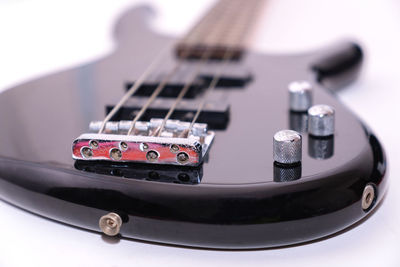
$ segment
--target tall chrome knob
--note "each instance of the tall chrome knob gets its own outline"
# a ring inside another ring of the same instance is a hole
[[[289,98],[290,110],[298,112],[304,112],[308,110],[312,104],[312,86],[309,82],[305,81],[294,81],[296,82],[291,82],[288,87],[289,93]]]
[[[301,135],[297,132],[292,130],[281,130],[274,135],[273,140],[273,159],[277,162],[283,164],[292,164],[296,163],[301,162],[302,156],[302,139]]]
[[[311,135],[320,137],[334,135],[335,114],[335,110],[331,107],[327,105],[316,105],[311,107],[308,111],[308,131]]]

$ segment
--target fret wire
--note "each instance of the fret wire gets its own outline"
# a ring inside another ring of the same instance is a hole
[[[240,13],[242,20],[238,19],[236,19],[229,23],[232,26],[229,28],[232,28],[232,32],[238,34],[236,35],[241,35],[242,38],[239,38],[239,40],[236,40],[235,35],[231,36],[231,38],[228,38],[222,43],[229,47],[230,46],[235,46],[241,45],[243,37],[246,35],[247,31],[244,29],[248,29],[248,25],[252,20],[254,11],[259,9],[257,9],[257,8],[260,3],[262,3],[262,1],[258,0],[253,0],[253,4],[251,5],[245,5],[244,8],[247,8],[246,12],[241,11],[243,12]],[[244,3],[240,1],[239,1],[238,3]]]
[[[215,16],[213,15],[221,13],[217,11],[223,6],[224,2],[223,0],[219,1],[218,1],[204,17],[197,23],[181,41],[184,42],[186,40],[194,38],[193,36],[198,36],[200,31],[200,33],[207,31],[208,28],[204,27],[204,23],[210,23],[210,17]]]
[[[221,19],[220,13],[224,12],[229,14],[233,8],[233,7],[232,3],[228,5],[223,3],[228,1],[221,1],[221,5],[226,7],[221,11],[216,13],[220,16],[216,17],[212,17],[211,15],[211,19],[216,20],[218,21],[216,22],[223,25],[223,27],[221,28],[227,29],[226,25],[229,20],[229,16],[226,16],[225,15],[225,19],[223,18]],[[198,31],[197,34],[201,37],[196,39],[191,36],[193,38],[189,38],[189,44],[195,44],[199,43],[199,39],[201,40],[200,44],[206,44],[204,45],[216,43],[213,39],[212,39],[207,42],[204,39]],[[213,27],[210,25],[212,21],[208,20],[206,24],[202,24],[203,29],[202,30],[206,32],[210,30],[208,29]],[[224,31],[220,33],[223,35]],[[226,17],[228,17],[228,19],[226,19]]]
[[[176,107],[188,90],[197,76],[200,69],[202,65],[201,63],[205,63],[202,61],[205,60],[211,55],[209,55],[211,51],[209,48],[203,55],[201,59],[201,61],[197,66],[191,78],[181,91],[174,103],[169,110],[166,116],[165,116],[161,125],[155,132],[154,135],[160,136],[165,126],[166,122],[170,117],[176,108]],[[215,85],[213,85],[213,81],[212,84],[211,82],[209,87],[211,87],[215,86],[216,82],[214,81]],[[227,61],[231,55],[229,53],[226,59]],[[225,24],[227,23],[225,20]]]
[[[153,134],[154,135],[161,136],[163,130],[165,126],[166,122],[170,117],[176,108],[178,104],[183,98],[183,97],[187,92],[190,87],[197,76],[203,63],[205,63],[205,62],[211,54],[211,49],[205,51],[200,60],[202,61],[197,64],[197,68],[193,71],[193,74],[190,79],[180,92],[175,101],[164,118],[161,125]],[[229,55],[225,60],[229,60],[230,54],[228,54]],[[225,24],[227,23],[225,20]],[[225,59],[225,58],[224,57],[223,62]]]
[[[226,21],[229,21],[229,19],[233,19],[232,16],[229,16],[229,12],[232,12],[233,8],[238,2],[239,1],[229,0],[221,0],[217,6],[217,9],[212,13],[207,15],[205,19],[205,21],[201,21],[204,23],[201,23],[196,31],[183,40],[184,43],[195,44],[199,43],[199,40],[204,41],[204,34],[208,35],[207,34],[210,28],[213,28],[213,24],[216,23],[220,23],[218,24],[225,23],[226,25]],[[228,16],[225,16],[225,18],[221,18],[221,13],[228,13]]]
[[[106,123],[111,119],[122,106],[138,89],[143,83],[163,57],[164,51],[164,50],[154,59],[150,65],[145,71],[139,78],[132,87],[121,99],[113,109],[108,113],[106,117],[103,121],[99,131],[99,134],[103,132],[105,128]],[[135,117],[132,123],[131,127],[128,132],[129,135],[134,128],[136,121],[141,117],[148,107],[163,89],[168,81],[174,74],[182,63],[182,59],[169,74],[166,78],[165,81],[160,83],[159,88],[157,88],[148,102]],[[215,14],[219,13],[219,17],[217,21],[219,28],[221,28],[221,24],[226,24],[230,23],[229,18],[225,20],[221,19],[221,13],[226,16],[227,10],[233,9],[234,4],[230,5],[229,4],[230,8],[223,9],[223,12],[217,12],[220,7],[224,6],[224,2],[230,3],[226,0],[221,0],[202,20],[193,29],[204,27],[203,28],[207,29],[202,22],[206,21]],[[199,35],[197,31],[193,31],[183,39],[181,41],[193,36]],[[187,89],[180,93],[181,97],[176,102],[176,105],[184,95],[186,93]],[[207,41],[210,35],[207,35],[205,40],[202,41]],[[224,36],[224,32],[218,37]],[[236,3],[237,4],[241,2],[237,0]],[[236,18],[233,22],[237,22]],[[231,20],[234,17],[230,16]],[[173,111],[172,109],[171,115]],[[167,49],[168,47],[164,48]],[[215,35],[215,29],[214,32]]]
[[[225,35],[226,31],[238,31],[237,28],[242,32],[248,23],[242,24],[237,24],[238,16],[243,15],[248,18],[252,18],[252,14],[260,4],[260,3],[264,1],[256,0],[250,0],[245,2],[238,0],[232,0],[228,1],[222,1],[226,11],[231,14],[227,18],[223,20],[224,25],[227,30],[221,33]],[[208,40],[206,43],[201,36],[203,31],[208,29],[212,27],[210,22],[209,24],[210,17],[206,23],[200,23],[200,30],[195,30],[195,34],[191,34],[188,38],[183,39],[182,44],[192,45],[195,44],[202,44],[207,46],[214,45],[219,45],[226,46],[237,45],[237,43],[230,40],[224,40],[224,38],[222,42],[216,42],[216,40]],[[248,7],[252,12],[247,13],[242,11]],[[220,17],[216,17],[211,14],[211,19],[221,19]],[[232,27],[233,24],[236,27]],[[237,14],[236,16],[235,11]]]
[[[100,129],[97,134],[101,134],[104,131],[106,123],[116,114],[122,106],[139,88],[143,83],[145,80],[155,68],[163,57],[164,53],[169,47],[168,46],[162,50],[159,54],[152,62],[148,68],[146,69],[135,83],[128,91],[120,100],[112,110],[110,111],[102,122]]]
[[[197,43],[206,44],[208,40],[208,42],[212,42],[213,38],[215,38],[214,36],[220,37],[224,32],[223,30],[227,28],[225,26],[224,24],[227,20],[223,18],[229,17],[229,9],[225,8],[220,11],[215,9],[213,13],[212,13],[218,14],[218,18],[215,23],[216,27],[215,25],[204,27],[204,23],[200,23],[203,28],[202,30],[206,33],[205,37],[203,32],[203,36],[200,35],[201,42],[198,41],[199,38],[188,43],[190,43],[199,44]],[[229,0],[221,0],[216,6],[224,6],[223,2]],[[210,20],[206,18],[206,24],[210,24]],[[184,38],[180,43],[185,43],[185,39],[187,39],[188,38]],[[211,27],[212,34],[209,34],[210,30]],[[199,35],[198,31],[194,36],[195,36]],[[189,34],[192,36],[191,38],[193,39],[193,34]],[[219,7],[216,9],[220,8],[222,7]],[[216,33],[220,34],[216,35]]]
[[[232,50],[228,49],[227,49],[224,55],[223,59],[223,63],[224,63],[218,70],[216,74],[213,78],[208,88],[207,89],[206,94],[199,105],[195,115],[193,118],[191,123],[189,127],[185,133],[182,133],[188,135],[191,131],[200,114],[203,109],[207,99],[207,95],[209,95],[215,88],[217,84],[221,77],[221,74],[222,70],[225,66],[229,60],[232,55]],[[242,33],[237,36],[239,40],[243,38],[245,34],[243,31]]]
[[[135,125],[137,121],[138,121],[148,108],[158,96],[165,87],[168,82],[173,76],[177,71],[184,61],[183,59],[182,59],[178,61],[173,70],[168,73],[168,74],[161,82],[157,87],[145,104],[140,110],[139,112],[134,118],[128,131],[127,135],[131,135],[131,134],[135,128]],[[188,50],[187,50],[183,52],[187,52],[181,57],[185,58],[187,56],[191,56],[188,54]],[[215,30],[213,31],[214,35],[215,35]],[[208,38],[213,35],[209,35]],[[227,12],[222,12],[225,13]]]

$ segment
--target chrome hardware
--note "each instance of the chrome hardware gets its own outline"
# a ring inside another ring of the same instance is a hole
[[[90,159],[92,157],[93,153],[92,149],[90,147],[84,146],[82,148],[81,146],[80,152],[81,156],[86,159]]]
[[[93,133],[85,133],[78,137],[73,143],[73,159],[84,160],[100,160],[149,163],[176,165],[187,165],[192,166],[199,165],[202,161],[211,145],[215,135],[213,131],[208,131],[207,124],[199,123],[195,123],[190,131],[190,122],[185,122],[177,120],[167,120],[165,126],[158,136],[163,119],[152,119],[148,122],[138,121],[135,125],[134,130],[132,135],[127,135],[128,130],[131,126],[132,121],[107,122],[104,129],[105,134],[97,134],[102,122],[99,121],[91,122],[89,128]]]
[[[140,121],[136,122],[133,132],[136,135],[148,136],[153,133],[161,126],[163,119],[152,119],[148,122]],[[166,124],[161,135],[162,136],[174,137],[178,136],[186,129],[190,126],[190,122],[185,122],[177,120],[167,120]],[[107,134],[127,134],[132,124],[132,121],[120,121],[118,122],[110,121],[105,124],[104,133]],[[201,123],[194,123],[192,130],[192,135],[197,136],[207,136],[207,124]],[[89,131],[93,133],[97,133],[101,127],[102,121],[92,121],[89,125]]]
[[[156,162],[159,157],[159,153],[157,151],[151,150],[146,153],[146,157],[149,162]]]
[[[302,156],[302,139],[301,135],[297,132],[292,130],[283,130],[276,133],[273,138],[273,157],[274,161],[283,164],[292,164],[296,163],[301,162]]]
[[[111,148],[109,154],[111,159],[117,161],[121,160],[122,156],[122,154],[121,150],[120,150],[117,148]]]
[[[122,226],[122,220],[120,216],[118,214],[114,213],[108,213],[100,218],[99,222],[99,226],[102,232],[107,235],[110,236],[114,236],[118,234],[119,234],[121,226]]]
[[[311,107],[308,111],[308,131],[310,135],[317,136],[329,136],[334,134],[335,112],[333,108],[327,105],[316,105]]]
[[[362,209],[365,211],[369,210],[372,206],[374,203],[376,199],[375,191],[374,187],[370,184],[369,184],[364,188],[362,198]]]
[[[289,96],[290,110],[298,112],[304,112],[308,110],[312,104],[312,86],[309,82],[305,81],[296,81],[291,83],[290,83],[288,87],[289,92]]]

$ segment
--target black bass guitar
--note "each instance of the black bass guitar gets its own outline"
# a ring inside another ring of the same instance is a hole
[[[362,49],[356,43],[344,42],[314,52],[297,55],[263,55],[246,49],[250,29],[263,3],[259,0],[220,0],[185,36],[178,40],[153,33],[147,28],[148,8],[137,8],[126,12],[117,23],[114,36],[118,45],[114,52],[102,59],[25,83],[0,94],[0,199],[26,210],[57,221],[108,235],[185,246],[230,249],[265,248],[296,244],[329,236],[355,224],[370,214],[382,199],[386,190],[386,161],[384,152],[374,133],[335,97],[335,91],[353,81],[360,71],[363,59]]]

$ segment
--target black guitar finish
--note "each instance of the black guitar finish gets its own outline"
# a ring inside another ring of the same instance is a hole
[[[383,150],[373,133],[336,99],[333,92],[322,87],[338,88],[356,78],[362,60],[361,50],[357,45],[350,43],[302,55],[266,55],[250,52],[234,63],[251,72],[253,78],[243,87],[232,89],[219,88],[213,92],[230,103],[229,122],[225,130],[217,130],[215,140],[206,162],[197,168],[164,167],[142,164],[121,165],[111,164],[96,165],[84,162],[74,162],[71,157],[71,144],[74,138],[87,131],[90,120],[103,120],[107,106],[115,104],[125,92],[126,84],[138,77],[154,57],[155,52],[172,43],[172,39],[152,33],[145,22],[150,12],[147,8],[139,8],[126,13],[116,26],[117,47],[113,53],[95,62],[37,79],[3,92],[0,97],[0,195],[2,199],[24,209],[61,222],[100,232],[98,222],[100,217],[111,211],[118,213],[124,219],[120,235],[137,239],[188,246],[237,249],[279,246],[303,242],[326,236],[346,228],[365,217],[371,210],[364,211],[361,206],[361,198],[365,185],[373,184],[377,196],[373,208],[382,198],[386,188],[386,162]],[[275,132],[282,129],[304,130],[304,114],[289,113],[287,84],[298,79],[314,82],[314,103],[332,105],[336,110],[336,131],[332,139],[313,139],[303,132],[303,160],[301,166],[285,168],[272,164],[272,137]],[[174,59],[171,52],[171,61],[161,67],[168,69]]]

